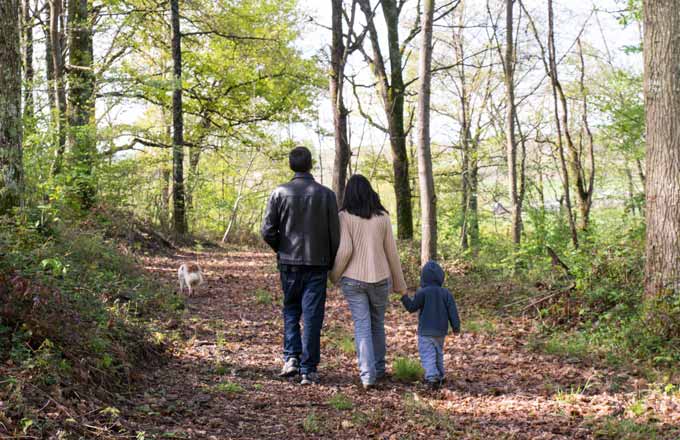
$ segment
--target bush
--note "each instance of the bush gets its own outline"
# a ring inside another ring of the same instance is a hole
[[[12,410],[4,415],[18,428],[30,406],[17,401],[26,382],[39,388],[47,386],[83,396],[106,390],[114,392],[127,389],[144,368],[157,363],[163,350],[154,321],[158,314],[171,314],[183,306],[179,298],[162,296],[163,286],[147,277],[137,268],[133,259],[118,252],[115,243],[106,239],[96,223],[89,219],[66,221],[32,221],[32,213],[23,212],[14,219],[0,218],[0,366],[0,374],[14,378],[14,386],[0,386],[0,400],[6,400]],[[42,423],[35,423],[31,429],[35,430]]]

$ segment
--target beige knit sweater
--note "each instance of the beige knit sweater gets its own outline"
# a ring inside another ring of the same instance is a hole
[[[342,211],[339,215],[341,232],[340,245],[330,277],[332,283],[337,283],[343,276],[356,280],[371,283],[382,281],[391,277],[393,291],[399,293],[405,293],[407,288],[401,266],[389,215],[374,216],[370,219],[364,219]]]

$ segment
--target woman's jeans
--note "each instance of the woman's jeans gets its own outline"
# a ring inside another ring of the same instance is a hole
[[[355,342],[362,384],[373,385],[377,378],[384,376],[385,368],[386,341],[384,326],[384,317],[388,301],[390,285],[388,279],[375,283],[368,283],[344,277],[341,281],[340,285],[351,312],[355,329]]]

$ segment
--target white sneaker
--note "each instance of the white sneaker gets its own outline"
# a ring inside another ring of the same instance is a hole
[[[295,376],[299,374],[299,362],[297,358],[291,357],[285,363],[280,373],[279,377],[290,377]]]

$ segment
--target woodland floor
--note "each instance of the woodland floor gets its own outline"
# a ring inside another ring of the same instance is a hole
[[[281,366],[282,323],[280,313],[281,290],[272,254],[252,251],[215,251],[200,253],[183,253],[170,257],[150,257],[145,260],[147,269],[175,283],[176,269],[183,260],[199,260],[208,281],[197,295],[188,299],[183,321],[175,323],[177,342],[166,365],[148,375],[143,391],[134,397],[126,415],[141,438],[242,439],[355,438],[573,439],[617,438],[625,427],[640,433],[640,438],[679,438],[673,427],[680,424],[679,396],[645,392],[641,411],[635,406],[649,385],[642,379],[625,373],[530,351],[532,320],[516,317],[496,317],[487,322],[471,321],[480,307],[469,294],[458,299],[463,321],[463,335],[448,337],[445,352],[448,381],[441,391],[428,391],[420,384],[404,384],[391,379],[372,391],[360,390],[355,355],[351,351],[352,321],[341,294],[335,289],[329,291],[322,344],[321,384],[302,388],[294,379],[280,379],[276,375]],[[388,366],[398,355],[417,359],[416,334],[417,316],[406,313],[394,296],[385,321],[388,340]],[[648,432],[645,427],[651,420],[657,428]]]

